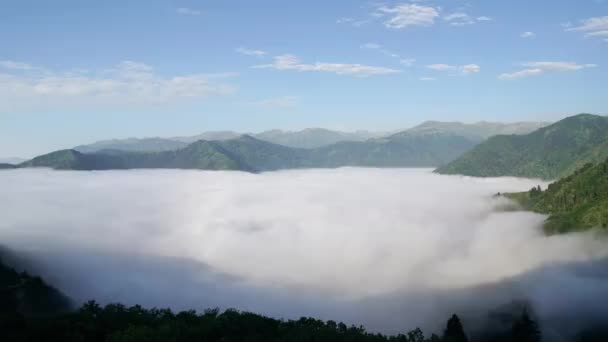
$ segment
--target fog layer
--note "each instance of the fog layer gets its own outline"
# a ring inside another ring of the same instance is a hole
[[[453,310],[486,312],[517,299],[531,302],[541,319],[548,320],[576,307],[575,302],[608,294],[606,274],[582,273],[577,265],[595,264],[608,255],[607,243],[588,233],[546,237],[539,228],[545,216],[530,213],[499,211],[509,202],[492,196],[497,192],[522,191],[543,183],[535,180],[508,178],[483,179],[437,175],[421,169],[346,169],[289,171],[255,174],[235,172],[156,171],[64,172],[45,170],[15,170],[0,172],[0,243],[37,261],[31,266],[77,300],[93,299],[179,308],[234,307],[284,317],[307,315],[362,324],[388,332],[420,326],[434,328]]]

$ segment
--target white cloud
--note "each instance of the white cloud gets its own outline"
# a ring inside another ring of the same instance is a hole
[[[527,31],[520,34],[521,39],[522,38],[532,38],[536,37],[536,34],[535,33],[530,31]]]
[[[539,227],[545,216],[526,212],[503,212],[495,210],[508,203],[504,198],[493,198],[496,192],[523,191],[540,183],[533,180],[509,178],[477,178],[437,175],[425,170],[343,168],[335,170],[298,170],[253,174],[217,171],[155,170],[96,172],[61,172],[37,169],[0,172],[0,202],[3,206],[0,239],[4,246],[40,262],[38,272],[77,301],[95,299],[103,304],[113,302],[179,309],[199,309],[216,306],[237,308],[292,320],[305,315],[366,326],[369,331],[399,333],[419,326],[428,334],[441,331],[443,322],[454,312],[462,315],[468,332],[490,312],[516,301],[525,301],[551,336],[570,336],[575,326],[606,315],[606,306],[600,299],[608,296],[605,262],[595,262],[607,256],[605,237],[587,233],[545,236]]]
[[[0,60],[0,68],[16,70],[32,70],[33,66],[27,63],[19,62],[8,60]]]
[[[604,30],[602,31],[598,31],[590,32],[585,34],[586,37],[608,37],[608,30]]]
[[[163,104],[174,104],[208,97],[225,95],[234,92],[235,86],[217,83],[218,80],[235,74],[190,74],[167,77],[159,76],[151,66],[133,61],[124,61],[112,68],[96,71],[77,70],[57,71],[30,66],[24,69],[25,64],[16,62],[10,65],[21,66],[16,72],[9,71],[5,72],[0,71],[0,112],[15,111],[31,109],[66,109],[86,107],[114,107],[147,106]]]
[[[179,7],[181,8],[177,8],[176,11],[178,14],[185,15],[192,15],[197,16],[202,14],[203,13],[199,10],[183,7]]]
[[[476,64],[468,64],[460,67],[460,69],[463,74],[467,74],[476,73],[480,72],[480,66]]]
[[[462,12],[457,12],[444,16],[443,19],[448,22],[449,22],[450,25],[457,26],[461,26],[473,24],[476,22],[467,14]]]
[[[457,65],[441,64],[432,64],[427,66],[427,68],[432,70],[439,71],[457,71],[451,76],[460,75],[467,75],[481,72],[480,71],[480,66],[476,64]]]
[[[507,80],[514,79],[524,78],[526,77],[535,76],[543,73],[544,71],[541,69],[535,68],[537,69],[524,69],[516,72],[510,73],[504,73],[500,75],[499,74],[499,79]]]
[[[524,63],[523,66],[535,68],[539,68],[548,71],[573,71],[580,70],[586,68],[592,68],[598,66],[594,64],[579,64],[572,62],[550,62],[542,61],[540,62],[532,62]]]
[[[298,98],[294,96],[285,96],[281,97],[273,98],[251,102],[255,106],[266,108],[292,108],[296,106],[298,102]]]
[[[457,67],[452,65],[444,64],[431,64],[426,67],[433,70],[441,71],[444,71],[456,69]]]
[[[376,43],[365,43],[360,46],[360,48],[365,49],[380,49],[381,47],[382,46]]]
[[[475,19],[478,21],[493,21],[493,18],[486,16],[480,16]]]
[[[569,27],[566,31],[585,31],[583,32],[608,30],[608,16],[601,17],[595,17],[583,20],[580,26]]]
[[[399,60],[401,64],[409,67],[413,65],[416,61],[416,59],[412,58],[404,58]]]
[[[339,24],[351,23],[355,21],[355,19],[350,17],[343,17],[336,20],[336,23]]]
[[[350,17],[343,17],[336,20],[337,25],[338,24],[349,24],[355,27],[359,27],[364,25],[370,22],[372,20],[366,19],[360,19],[360,20]]]
[[[242,47],[238,47],[240,48],[235,49],[236,52],[241,54],[246,55],[252,56],[261,57],[267,54],[265,51],[257,49],[250,49]]]
[[[567,31],[572,31],[585,32],[585,37],[603,37],[608,36],[608,16],[604,16],[600,17],[594,17],[583,20],[579,26],[575,26],[571,25],[565,27]]]
[[[438,10],[433,7],[417,5],[415,4],[402,4],[393,7],[383,6],[379,7],[376,13],[381,16],[390,16],[387,20],[384,21],[384,25],[389,28],[396,29],[401,29],[418,26],[432,26],[439,15]]]
[[[290,70],[303,72],[306,71],[329,72],[341,75],[346,75],[363,77],[379,75],[392,74],[402,72],[399,70],[383,67],[372,66],[359,64],[339,63],[333,63],[317,62],[313,64],[308,64],[302,63],[296,56],[287,54],[274,57],[274,63],[270,64],[253,66],[256,68],[272,68],[278,70]]]
[[[437,78],[429,77],[423,77],[419,78],[419,80],[424,81],[435,81],[436,79]]]
[[[521,65],[527,68],[525,69],[511,73],[505,73],[498,75],[499,79],[508,80],[516,79],[539,75],[552,72],[559,72],[576,71],[588,68],[596,67],[598,65],[592,64],[579,64],[572,62],[553,62],[541,61],[539,62],[532,62],[524,63]]]

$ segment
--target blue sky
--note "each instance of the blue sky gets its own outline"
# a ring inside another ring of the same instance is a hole
[[[486,0],[320,1],[249,0],[167,1],[54,1],[2,0],[0,4],[0,156],[29,156],[107,138],[188,135],[210,130],[258,131],[272,128],[293,129],[320,127],[339,129],[392,130],[411,126],[425,120],[482,121],[554,120],[581,112],[608,113],[608,0],[490,1]]]

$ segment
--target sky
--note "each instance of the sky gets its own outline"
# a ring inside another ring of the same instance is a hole
[[[293,130],[312,127],[348,130],[393,130],[410,127],[426,120],[464,121],[498,121],[555,120],[582,112],[608,114],[607,78],[608,58],[608,0],[485,1],[481,0],[321,1],[239,0],[175,1],[65,1],[0,0],[0,157],[27,157],[102,139],[153,136],[192,135],[211,130],[259,131],[276,128]]]

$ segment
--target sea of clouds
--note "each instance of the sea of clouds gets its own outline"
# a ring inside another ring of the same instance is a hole
[[[42,169],[0,171],[0,244],[19,255],[19,264],[43,276],[78,302],[93,298],[104,303],[114,301],[178,309],[216,307],[242,309],[285,318],[309,316],[366,325],[369,329],[392,333],[419,327],[438,332],[448,316],[457,311],[471,324],[481,324],[491,311],[519,302],[525,302],[539,319],[547,336],[562,336],[595,318],[608,317],[608,309],[596,299],[608,296],[608,242],[593,232],[546,237],[540,229],[545,216],[527,212],[499,210],[510,205],[506,199],[492,196],[498,192],[523,191],[546,182],[513,178],[477,178],[437,175],[426,169],[382,169],[346,168],[327,170],[300,170],[254,174],[237,172],[162,170],[67,172]]]

